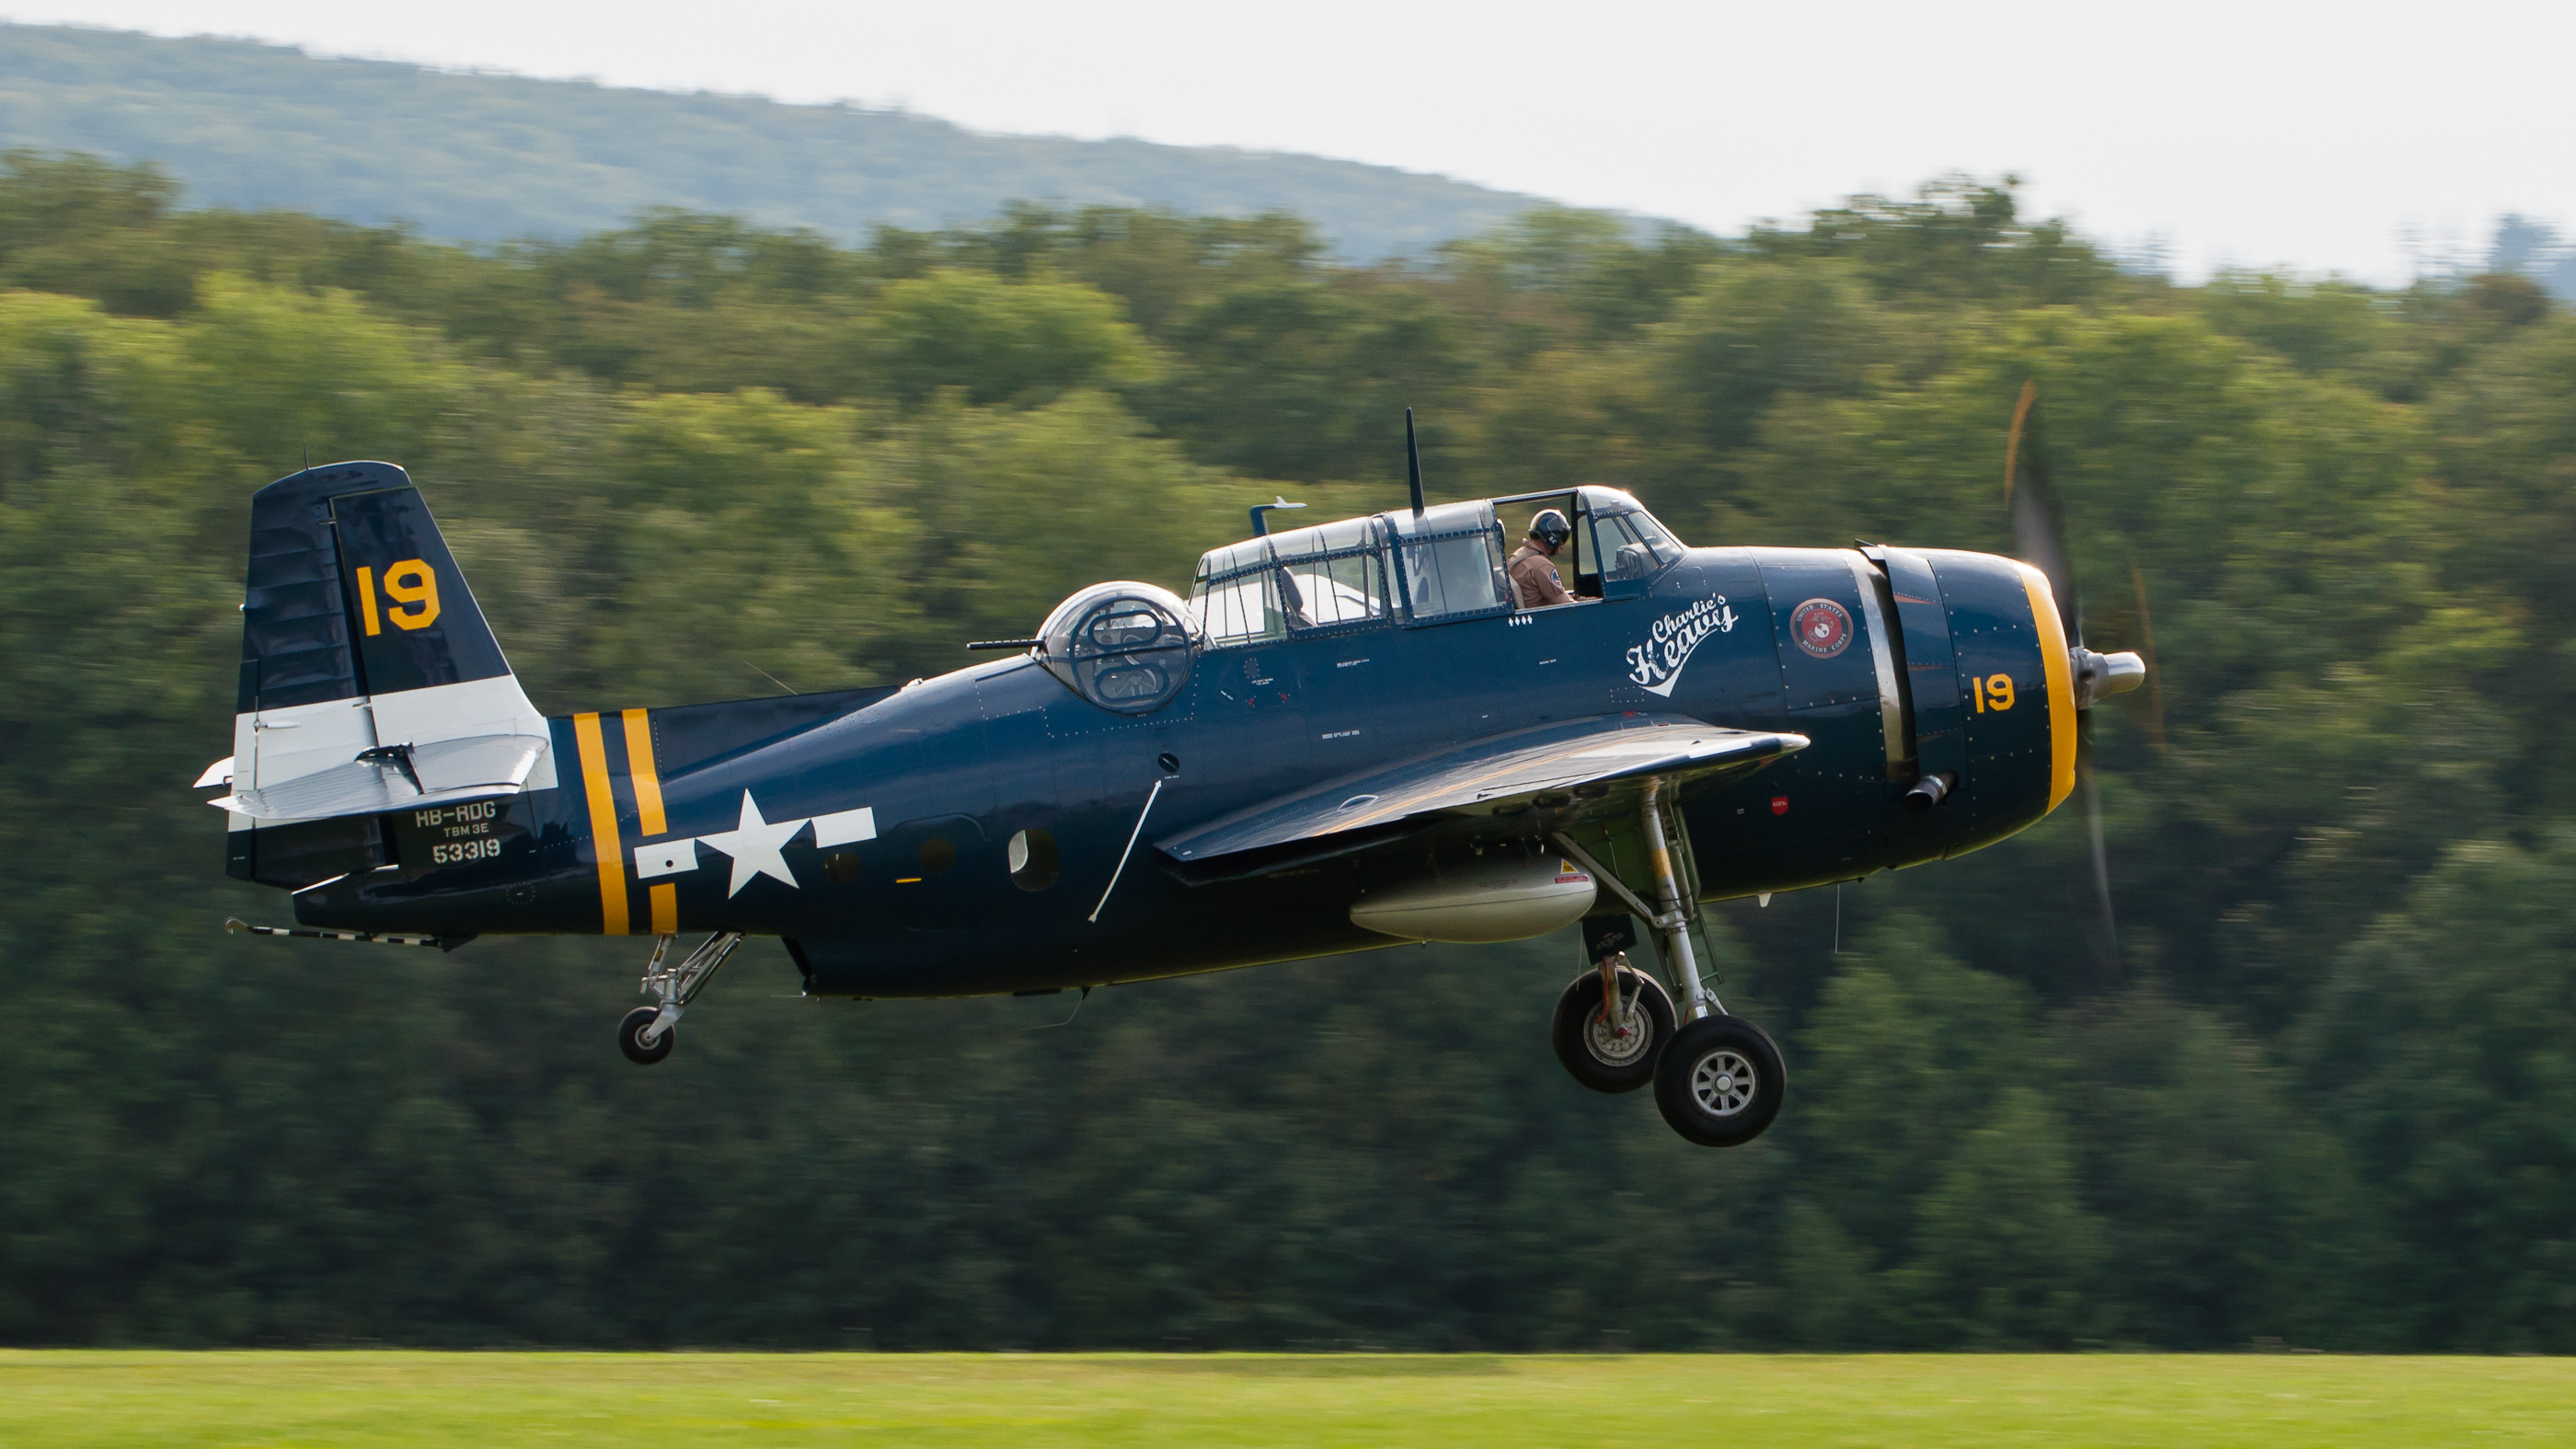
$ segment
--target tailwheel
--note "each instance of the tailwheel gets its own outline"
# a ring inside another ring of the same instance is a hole
[[[675,935],[658,935],[642,980],[643,993],[656,999],[658,1006],[637,1007],[623,1018],[618,1033],[623,1054],[638,1065],[654,1065],[668,1056],[673,1048],[678,1023],[685,1010],[743,939],[740,932],[722,932],[711,935],[675,965],[668,960]]]
[[[1785,1096],[1786,1066],[1774,1042],[1759,1028],[1739,1017],[1710,1015],[1682,1027],[1665,1047],[1654,1073],[1657,1105],[1669,1126],[1686,1139],[1705,1146],[1734,1146],[1759,1136],[1777,1116]]]
[[[657,1007],[637,1007],[625,1015],[619,1029],[619,1044],[625,1055],[639,1065],[654,1065],[669,1056],[676,1042],[676,1023],[665,1026],[647,1042],[644,1033],[662,1017]]]
[[[1656,1058],[1675,1033],[1676,1013],[1665,988],[1644,973],[1622,967],[1617,973],[1620,984],[1620,1009],[1615,1015],[1604,1011],[1605,988],[1601,972],[1588,971],[1567,985],[1556,1005],[1551,1029],[1555,1053],[1569,1074],[1584,1086],[1603,1093],[1622,1093],[1642,1088],[1654,1079]]]

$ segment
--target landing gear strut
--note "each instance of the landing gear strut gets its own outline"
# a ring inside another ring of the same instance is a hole
[[[1661,909],[1650,914],[1650,919],[1662,935],[1667,965],[1682,993],[1685,1021],[1694,1023],[1713,1014],[1724,1014],[1723,1007],[1701,981],[1690,932],[1695,906],[1694,896],[1679,883],[1660,799],[1665,781],[1656,778],[1646,783],[1642,811],[1642,821],[1651,870]]]
[[[676,1025],[686,1008],[744,937],[740,932],[723,932],[712,935],[676,964],[664,964],[676,936],[658,935],[639,989],[657,1000],[656,1006],[638,1007],[624,1016],[619,1029],[619,1043],[626,1057],[640,1065],[651,1065],[667,1058],[676,1042]]]
[[[1659,1110],[1669,1126],[1686,1139],[1705,1146],[1734,1146],[1760,1135],[1777,1116],[1785,1096],[1786,1068],[1777,1046],[1757,1025],[1730,1015],[1702,980],[1692,937],[1697,882],[1683,882],[1687,861],[1677,867],[1660,778],[1646,781],[1640,821],[1654,899],[1651,904],[1562,833],[1554,839],[1655,930],[1681,1004],[1677,1027],[1672,999],[1646,975],[1630,971],[1613,935],[1625,930],[1586,923],[1587,948],[1599,970],[1571,983],[1558,1003],[1554,1034],[1557,1054],[1572,1076],[1597,1091],[1627,1091],[1652,1081]],[[1603,1011],[1609,996],[1605,983],[1625,977],[1641,983],[1633,993],[1623,989],[1620,1016]],[[1627,1036],[1631,1015],[1639,1032],[1652,1031],[1639,1043]]]

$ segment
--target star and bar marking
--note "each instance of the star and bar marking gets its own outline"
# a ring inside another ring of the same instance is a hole
[[[727,898],[737,894],[755,878],[766,875],[793,888],[802,888],[784,859],[783,848],[800,832],[811,826],[816,849],[871,840],[877,835],[871,807],[774,822],[765,818],[750,789],[744,791],[735,829],[639,846],[633,851],[637,877],[646,880],[688,872],[698,868],[697,847],[703,845],[727,856],[732,864]]]
[[[818,850],[876,838],[872,806],[777,822],[767,820],[746,788],[736,828],[700,836],[650,842],[632,847],[631,860],[639,883],[695,871],[701,843],[726,855],[733,861],[727,899],[737,895],[754,878],[764,875],[801,890],[783,855],[783,847],[801,831],[811,827]],[[613,780],[607,756],[607,722],[597,712],[574,715],[572,725],[597,854],[603,934],[622,935],[629,933],[627,863],[630,857],[619,838]],[[668,827],[647,710],[631,709],[610,718],[622,723],[630,783],[637,803],[637,825],[646,837],[662,834]],[[678,928],[677,884],[667,883],[646,887],[652,931],[667,935]]]

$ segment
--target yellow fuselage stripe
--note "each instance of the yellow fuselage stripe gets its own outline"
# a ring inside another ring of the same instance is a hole
[[[617,828],[615,802],[608,772],[601,723],[596,712],[575,715],[574,728],[597,854],[604,935],[624,935],[630,932],[624,861]]]
[[[639,831],[647,837],[665,833],[668,829],[647,710],[638,708],[622,712],[628,768],[639,812]],[[667,883],[648,887],[647,894],[650,929],[657,936],[677,933],[677,884]]]
[[[2073,791],[2077,748],[2077,727],[2068,644],[2048,580],[2035,567],[2019,565],[2033,613],[2045,679],[2051,742],[2051,780],[2048,809],[2053,812]]]
[[[639,811],[639,829],[644,836],[660,835],[667,830],[663,800],[657,773],[647,711],[639,708],[623,711],[628,766]]]

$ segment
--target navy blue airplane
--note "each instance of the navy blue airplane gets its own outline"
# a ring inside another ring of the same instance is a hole
[[[1805,888],[1966,853],[2033,825],[2076,789],[2081,712],[2144,677],[2138,656],[2084,650],[2035,446],[2026,446],[2027,390],[2006,453],[2023,561],[1954,550],[1685,547],[1629,494],[1604,486],[1426,506],[1415,456],[1411,509],[1273,533],[1256,507],[1252,537],[1205,554],[1187,600],[1145,582],[1082,589],[997,659],[898,687],[546,718],[523,693],[420,495],[398,466],[354,461],[297,472],[254,495],[234,750],[197,783],[224,789],[229,874],[292,892],[296,926],[233,929],[452,948],[481,934],[649,935],[644,1005],[621,1024],[621,1046],[640,1064],[668,1055],[683,1011],[746,935],[779,936],[812,995],[887,998],[1054,992],[1425,941],[1501,942],[1581,923],[1586,965],[1557,1003],[1555,1051],[1578,1082],[1609,1093],[1652,1085],[1669,1125],[1706,1146],[1750,1141],[1777,1115],[1786,1083],[1777,1045],[1711,994],[1700,903]],[[1552,511],[1558,605],[1525,607],[1505,521]],[[1647,940],[1664,981],[1626,956]]]

